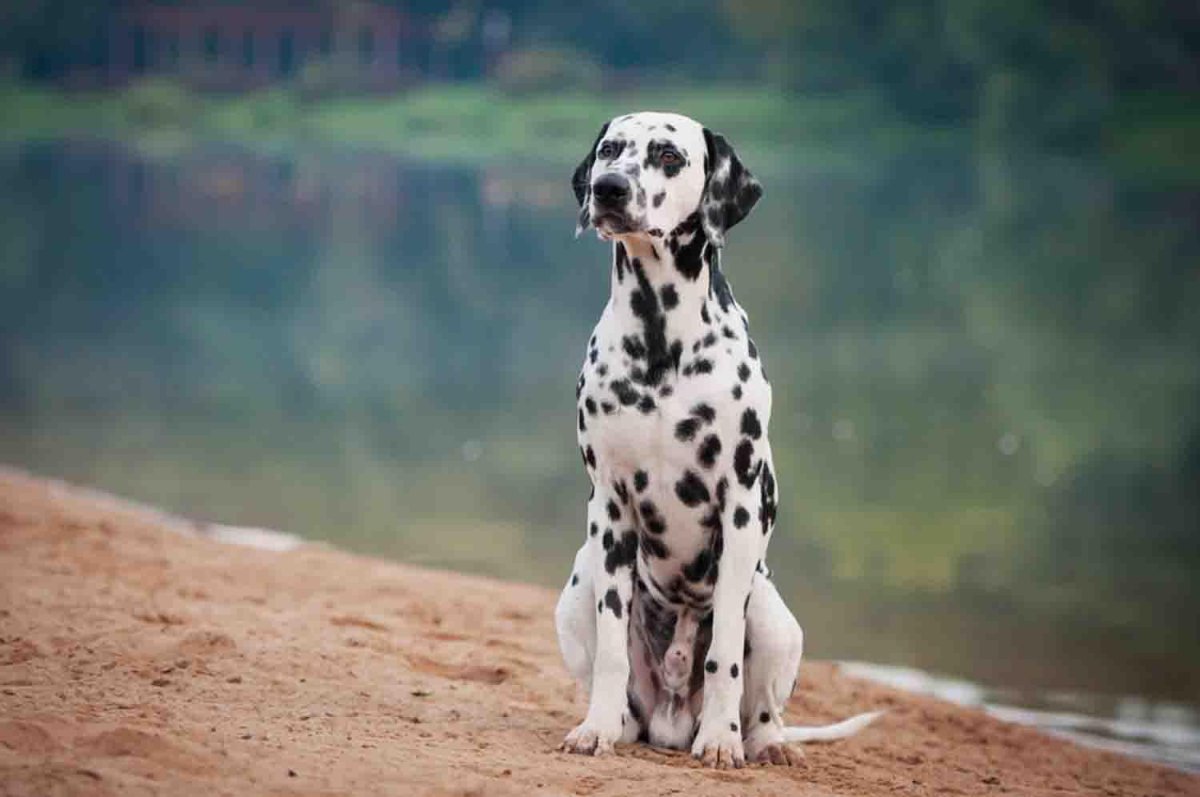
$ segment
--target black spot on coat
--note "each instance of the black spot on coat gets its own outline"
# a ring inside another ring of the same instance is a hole
[[[633,359],[640,360],[646,356],[646,349],[642,342],[637,337],[631,336],[624,336],[622,340],[622,347],[625,353]]]
[[[638,400],[640,396],[637,390],[633,389],[628,380],[621,379],[612,381],[610,387],[618,401],[623,405],[628,406],[635,404]]]
[[[703,467],[710,469],[713,467],[721,450],[721,443],[718,437],[710,434],[703,441],[698,451],[698,460]]]
[[[639,537],[639,545],[641,550],[648,556],[660,559],[667,559],[670,555],[669,549],[659,536],[647,535],[643,535]]]
[[[678,498],[687,506],[694,507],[706,502],[710,499],[709,491],[698,475],[691,470],[687,470],[675,486],[675,491]]]
[[[608,606],[614,615],[619,619],[623,616],[623,607],[618,594],[615,588],[609,588],[605,594],[604,599],[604,604]]]
[[[777,514],[776,482],[769,466],[764,462],[762,468],[763,477],[761,483],[761,505],[759,513],[763,535],[767,534],[773,528]]]
[[[638,536],[635,531],[628,530],[623,532],[619,541],[608,550],[605,561],[605,570],[610,574],[615,573],[618,568],[631,565],[635,561],[638,545]]]
[[[734,302],[732,291],[727,280],[718,266],[711,269],[709,290],[710,294],[715,298],[723,311],[728,311]]]
[[[703,257],[707,241],[703,234],[696,228],[692,233],[691,239],[686,244],[679,244],[677,238],[668,243],[674,243],[672,251],[675,256],[675,264],[677,269],[686,279],[694,281],[699,277],[705,264]]]
[[[676,439],[682,442],[688,442],[694,439],[696,433],[699,427],[700,423],[696,418],[687,418],[677,423],[674,432]]]
[[[762,434],[762,428],[756,412],[753,408],[748,407],[744,410],[741,420],[741,433],[754,440],[758,440]]]
[[[758,467],[753,464],[754,445],[749,439],[743,439],[735,449],[734,458],[734,470],[740,484],[748,488],[752,486],[758,475]]]
[[[650,499],[643,499],[638,506],[638,510],[642,517],[643,521],[651,521],[659,517],[657,507]],[[660,533],[656,531],[655,533]]]
[[[723,511],[726,505],[726,500],[729,481],[726,477],[721,477],[717,484],[716,491],[716,497],[719,509]]]
[[[637,510],[642,516],[642,524],[649,533],[656,534],[664,534],[667,530],[666,522],[659,513],[659,508],[654,506],[654,502],[647,498],[641,503],[637,505]]]
[[[685,578],[694,583],[700,582],[706,579],[712,567],[712,551],[708,548],[703,548],[691,562],[684,566],[682,571]]]

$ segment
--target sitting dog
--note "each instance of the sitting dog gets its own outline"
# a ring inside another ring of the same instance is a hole
[[[719,266],[725,237],[754,207],[763,191],[726,140],[688,117],[665,113],[634,113],[606,123],[572,179],[579,208],[577,235],[590,225],[612,245],[611,297],[590,339],[576,391],[578,442],[593,489],[587,505],[587,533],[557,607],[556,624],[566,666],[590,697],[586,718],[565,738],[564,750],[597,755],[612,751],[615,742],[640,740],[691,752],[709,766],[740,766],[747,760],[791,765],[799,756],[786,742],[846,737],[873,720],[873,713],[823,728],[786,728],[781,714],[795,684],[803,646],[802,630],[773,585],[764,559],[778,510],[776,480],[767,433],[771,409],[771,389],[746,318]]]

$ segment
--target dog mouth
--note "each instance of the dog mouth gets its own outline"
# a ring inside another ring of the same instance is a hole
[[[597,230],[610,235],[631,233],[640,230],[639,226],[623,212],[604,209],[599,209],[593,213],[592,222]]]

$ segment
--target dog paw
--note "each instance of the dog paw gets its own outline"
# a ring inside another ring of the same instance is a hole
[[[804,762],[804,754],[801,749],[790,746],[783,741],[782,727],[775,722],[761,725],[749,734],[744,742],[747,760],[757,763],[785,766],[801,766]]]
[[[802,750],[794,748],[787,744],[782,742],[768,744],[753,753],[748,753],[749,759],[756,763],[783,766],[800,766],[804,764],[804,755]]]
[[[599,756],[611,754],[614,749],[614,744],[619,740],[621,733],[619,726],[615,731],[608,729],[602,729],[596,724],[586,720],[568,733],[559,749],[570,753]]]
[[[742,739],[736,723],[715,727],[713,723],[703,723],[692,745],[692,755],[701,761],[704,766],[720,769],[741,768],[745,763]]]

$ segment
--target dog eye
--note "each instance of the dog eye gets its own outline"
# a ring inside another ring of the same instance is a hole
[[[599,149],[598,154],[601,158],[609,159],[615,155],[615,146],[610,142],[604,142]]]

